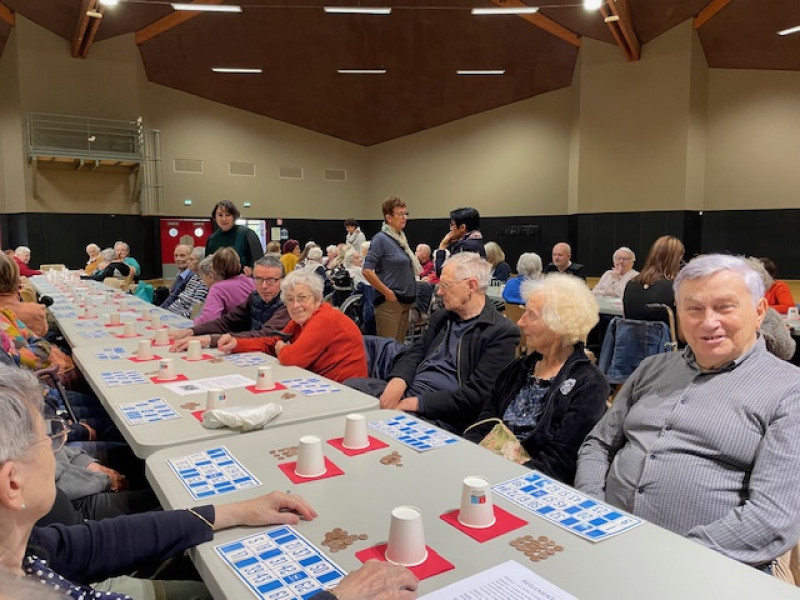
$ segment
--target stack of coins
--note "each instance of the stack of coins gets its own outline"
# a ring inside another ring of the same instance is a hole
[[[284,392],[281,396],[280,398],[283,399],[292,399],[296,397],[296,394],[295,394],[291,392]]]
[[[292,457],[297,456],[298,452],[298,446],[291,446],[283,448],[270,450],[269,453],[278,460],[281,460]]]
[[[328,547],[332,553],[337,552],[344,549],[358,540],[365,540],[369,537],[365,534],[351,535],[346,531],[338,527],[326,533],[324,541],[321,544]]]
[[[537,562],[548,558],[556,553],[564,550],[563,546],[555,544],[556,542],[543,535],[535,538],[531,535],[526,535],[513,540],[508,544],[524,554],[533,562]]]
[[[187,402],[181,405],[180,404],[180,408],[190,410],[194,410],[198,408],[199,404],[195,402]]]
[[[399,467],[403,467],[402,461],[402,457],[398,451],[394,451],[389,454],[385,456],[380,459],[380,463],[384,465],[393,465]]]

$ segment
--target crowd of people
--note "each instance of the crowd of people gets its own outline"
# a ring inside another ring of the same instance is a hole
[[[377,397],[381,408],[406,411],[481,446],[501,428],[517,443],[513,460],[764,572],[800,539],[800,495],[794,476],[800,464],[800,373],[789,361],[796,347],[781,315],[796,305],[773,262],[711,253],[684,262],[685,245],[673,235],[657,238],[637,271],[635,252],[624,245],[612,253],[612,265],[590,290],[585,266],[572,260],[572,248],[564,241],[554,245],[547,265],[534,251],[520,254],[514,277],[501,247],[481,234],[479,212],[471,207],[451,211],[449,230],[434,249],[424,242],[412,247],[405,233],[409,211],[401,198],[392,195],[382,203],[382,229],[368,241],[355,219],[345,220],[345,241],[325,248],[288,239],[263,251],[251,229],[235,224],[240,212],[231,202],[219,202],[211,213],[217,228],[204,250],[178,243],[173,254],[178,273],[160,306],[194,321],[192,327],[174,332],[172,351],[183,351],[193,339],[225,353],[259,351]],[[113,573],[132,573],[141,563],[158,561],[212,538],[215,530],[240,525],[291,523],[317,515],[301,497],[277,492],[243,502],[177,511],[150,511],[158,505],[131,453],[97,400],[77,378],[67,386],[81,417],[65,423],[62,403],[28,373],[68,358],[49,340],[44,306],[19,300],[20,275],[30,273],[30,249],[22,247],[0,260],[0,409],[9,416],[0,422],[0,531],[2,568],[66,590],[70,598],[88,597],[100,588],[112,599],[153,587],[151,579],[102,584]],[[618,299],[626,320],[677,322],[681,349],[646,358],[615,395],[585,344],[602,325],[597,298]],[[370,562],[343,580],[333,593],[340,599],[415,598],[416,578],[404,568]],[[119,241],[111,250],[88,244],[85,275],[97,279],[141,274],[127,244]],[[351,290],[361,289],[373,310],[377,336],[363,335],[362,327],[328,301],[346,273]],[[424,289],[432,309],[423,334],[407,341],[411,308],[418,303]],[[501,283],[504,303],[522,307],[518,323],[507,319],[487,295],[491,285]],[[170,597],[207,594],[199,582],[179,582]],[[517,356],[521,335],[526,353]],[[315,600],[335,597],[324,591]]]

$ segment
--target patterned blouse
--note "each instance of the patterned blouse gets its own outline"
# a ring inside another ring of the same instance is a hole
[[[132,600],[130,596],[118,593],[96,591],[87,585],[75,584],[66,580],[51,569],[46,561],[34,555],[26,555],[23,564],[23,569],[27,575],[43,584],[51,587],[56,591],[62,592],[66,598],[74,600],[88,600],[99,598],[106,600]]]
[[[49,342],[34,335],[16,316],[10,309],[0,309],[0,330],[10,338],[12,345],[10,352],[17,363],[30,369],[35,370],[49,367],[51,363],[51,347]]]

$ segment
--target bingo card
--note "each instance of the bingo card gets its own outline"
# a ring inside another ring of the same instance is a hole
[[[95,339],[107,337],[110,335],[105,331],[100,329],[93,329],[88,331],[79,331],[78,334],[81,337],[85,339]]]
[[[241,539],[216,546],[215,550],[257,597],[266,600],[305,600],[320,591],[335,586],[347,573],[330,560],[317,548],[290,526],[281,526]]]
[[[341,390],[333,384],[319,378],[313,377],[308,378],[299,378],[280,381],[287,387],[306,396],[311,396],[323,394],[340,392]]]
[[[149,382],[138,370],[118,370],[116,371],[107,371],[100,374],[105,384],[109,387],[116,387],[128,385],[144,384]]]
[[[449,445],[458,442],[458,438],[423,421],[404,415],[399,415],[386,420],[371,422],[369,427],[391,437],[415,450],[425,451]]]
[[[261,482],[245,469],[230,453],[225,446],[221,446],[181,457],[167,460],[169,466],[193,497],[197,500],[259,486]]]
[[[96,359],[103,361],[115,360],[127,358],[130,356],[130,352],[121,347],[114,347],[112,348],[103,348],[94,352],[94,355]]]
[[[151,423],[180,418],[180,416],[164,399],[159,397],[137,402],[120,404],[119,408],[129,425],[137,425]]]
[[[249,353],[231,354],[224,357],[226,361],[241,367],[264,365],[268,362],[266,355],[251,352]]]
[[[492,486],[494,492],[535,514],[585,539],[596,542],[627,531],[641,524],[642,520],[560,484],[536,471],[529,474]]]

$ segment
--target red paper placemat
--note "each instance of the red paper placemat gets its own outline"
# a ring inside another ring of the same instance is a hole
[[[78,319],[81,320],[91,320],[99,318],[95,315],[96,316],[79,316]]]
[[[246,389],[252,393],[257,394],[267,393],[274,392],[287,389],[287,387],[279,382],[276,382],[274,387],[270,389],[262,390],[257,389],[255,385],[246,386],[245,390]]]
[[[167,343],[159,344],[160,343],[155,343],[155,339],[153,337],[153,344],[151,344],[155,347],[160,347],[171,346],[175,341],[174,339],[170,339]]]
[[[418,566],[408,567],[420,581],[422,580],[453,569],[454,565],[445,559],[427,545],[428,556],[427,560]],[[358,551],[355,555],[363,564],[369,560],[378,560],[386,563],[385,552],[387,544],[382,544]]]
[[[106,324],[103,326],[108,328],[112,327],[120,327],[124,326],[124,323],[114,324],[112,324],[108,323],[110,324]]]
[[[138,337],[141,337],[141,335],[137,333],[132,335],[118,334],[115,337],[123,339],[130,339]]]
[[[440,515],[440,518],[454,527],[476,540],[482,543],[528,524],[528,522],[494,505],[494,512],[496,520],[495,524],[490,527],[480,529],[468,527],[462,524],[458,521],[459,509]]]
[[[135,355],[128,358],[130,361],[139,363],[140,362],[148,362],[156,360],[160,360],[162,357],[159,356],[154,354],[151,358],[146,359],[142,359]]]
[[[335,438],[327,441],[327,443],[331,445],[343,453],[348,456],[354,456],[366,453],[372,451],[387,447],[389,445],[371,436],[368,436],[369,444],[366,448],[356,449],[345,448],[343,445],[343,438]]]
[[[159,325],[161,326],[155,328],[151,326],[147,326],[146,329],[155,331],[157,330],[164,329],[168,329],[168,326],[166,325]],[[142,320],[148,321],[151,319],[139,319]]]
[[[317,477],[309,478],[299,476],[294,473],[297,462],[285,463],[278,465],[280,469],[292,482],[297,484],[334,477],[345,474],[342,470],[326,457],[325,458],[325,464],[326,470],[324,474]]]
[[[173,379],[163,380],[156,376],[149,379],[155,384],[172,383],[182,381],[187,381],[188,377],[183,374],[178,374],[176,378]]]
[[[203,415],[206,411],[205,409],[201,409],[201,410],[192,411],[191,414],[195,418],[202,423],[203,419]]]
[[[196,359],[190,359],[186,356],[181,357],[181,359],[190,362],[198,362],[215,358],[213,355],[207,354],[202,354],[200,358]]]

